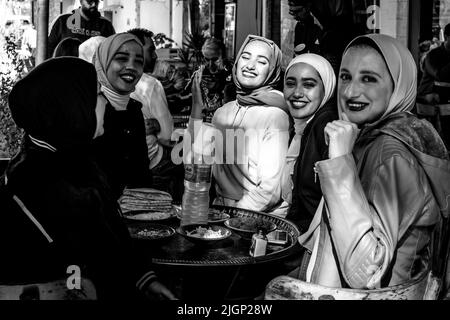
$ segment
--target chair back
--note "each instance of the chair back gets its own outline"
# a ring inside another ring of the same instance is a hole
[[[422,300],[427,289],[427,285],[430,272],[424,271],[416,277],[405,284],[380,289],[368,290],[337,288],[333,288],[307,282],[287,276],[279,276],[270,281],[265,290],[265,299],[268,300]]]

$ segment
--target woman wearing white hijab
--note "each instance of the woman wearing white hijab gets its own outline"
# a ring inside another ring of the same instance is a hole
[[[324,138],[324,129],[327,123],[338,118],[336,102],[333,96],[336,83],[336,77],[330,63],[324,58],[316,54],[307,53],[295,57],[286,68],[284,82],[284,96],[294,121],[295,135],[290,144],[286,159],[286,163],[282,180],[282,204],[272,213],[289,219],[297,223],[301,229],[307,229],[320,201],[322,195],[319,182],[315,178],[313,169],[315,162],[328,158],[328,150]]]

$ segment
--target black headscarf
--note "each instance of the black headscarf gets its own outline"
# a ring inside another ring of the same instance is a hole
[[[97,99],[97,78],[95,68],[92,64],[78,58],[70,57],[61,57],[48,60],[39,65],[13,87],[9,97],[9,105],[13,118],[17,125],[25,130],[26,134],[37,140],[42,141],[52,146],[59,152],[76,152],[84,148],[92,142],[96,129],[97,123],[95,111]]]

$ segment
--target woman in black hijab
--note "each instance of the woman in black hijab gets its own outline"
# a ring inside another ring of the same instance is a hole
[[[157,280],[153,272],[145,272],[144,263],[140,262],[133,256],[130,236],[122,220],[120,211],[102,172],[91,159],[90,150],[94,138],[102,134],[104,104],[97,105],[97,80],[95,68],[89,63],[77,58],[63,57],[48,60],[37,67],[15,85],[8,99],[14,121],[25,131],[24,142],[20,152],[13,158],[0,182],[0,241],[2,256],[0,267],[0,284],[42,283],[68,278],[73,274],[66,271],[79,268],[82,277],[93,281],[99,299],[129,299],[134,296],[135,288],[134,283],[139,283],[139,288],[146,292],[156,291],[166,297],[174,297]]]

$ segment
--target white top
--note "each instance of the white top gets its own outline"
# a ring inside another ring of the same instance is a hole
[[[129,96],[143,104],[142,111],[145,120],[151,119],[155,119],[159,122],[161,129],[157,136],[151,135],[147,136],[147,141],[150,163],[150,169],[154,167],[161,159],[163,150],[161,145],[158,144],[158,139],[170,141],[172,133],[174,129],[173,120],[172,116],[169,110],[167,101],[163,87],[159,80],[150,75],[144,73],[137,84],[134,92]]]

